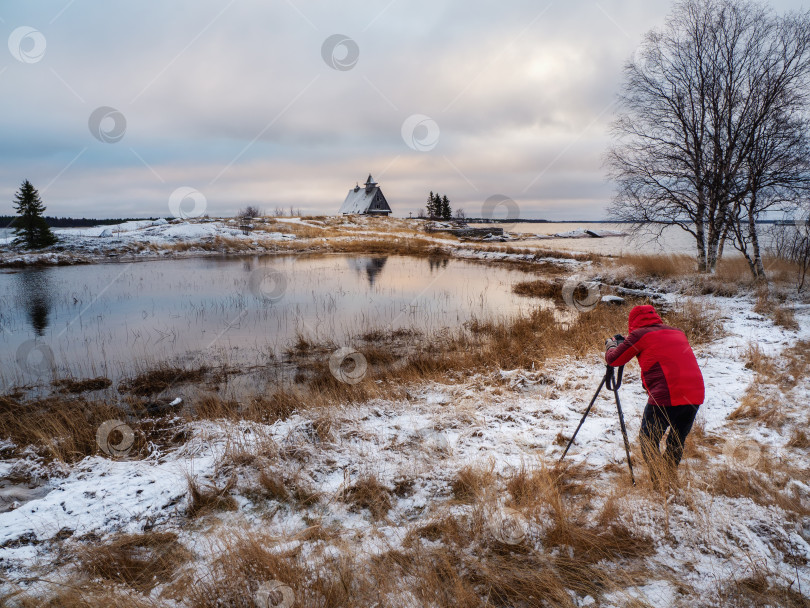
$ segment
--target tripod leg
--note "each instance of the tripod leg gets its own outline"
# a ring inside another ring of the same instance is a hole
[[[630,453],[629,442],[622,410],[617,389],[614,392],[620,424],[625,450],[632,483],[635,485],[635,481]]]
[[[601,381],[597,390],[584,413],[577,428],[568,443],[562,455],[559,460],[561,462],[566,455],[574,440],[578,432],[583,424],[598,396],[607,379],[607,374]]]

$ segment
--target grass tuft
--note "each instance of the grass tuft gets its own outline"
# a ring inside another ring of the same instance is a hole
[[[188,516],[193,518],[210,513],[214,511],[222,510],[229,511],[236,510],[237,506],[236,500],[230,493],[236,485],[236,477],[232,476],[221,489],[212,484],[212,485],[203,486],[190,476],[188,480],[189,492],[189,502],[187,512]]]
[[[122,535],[100,545],[81,547],[77,556],[80,569],[92,577],[127,585],[142,592],[150,592],[156,585],[168,582],[179,566],[190,557],[189,552],[178,542],[177,535],[171,532],[149,532],[144,534],[132,534]]]
[[[379,519],[385,517],[392,506],[391,499],[391,491],[386,487],[373,475],[366,475],[360,479],[352,486],[345,491],[344,499],[352,505],[354,509],[368,509],[375,519]]]

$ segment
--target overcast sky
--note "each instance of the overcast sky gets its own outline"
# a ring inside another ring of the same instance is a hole
[[[30,179],[43,195],[48,215],[104,217],[171,216],[170,203],[192,188],[200,193],[180,203],[185,212],[231,215],[248,203],[269,211],[292,206],[306,213],[336,213],[349,188],[372,172],[398,217],[420,209],[429,190],[440,191],[470,216],[480,216],[485,199],[496,194],[514,199],[523,218],[601,219],[613,192],[601,166],[624,63],[633,53],[645,32],[662,24],[673,3],[661,0],[538,1],[346,0],[177,0],[167,1],[3,0],[0,4],[0,31],[9,46],[0,49],[0,214],[12,213],[12,195],[23,179]],[[801,0],[774,1],[776,9],[801,8]]]

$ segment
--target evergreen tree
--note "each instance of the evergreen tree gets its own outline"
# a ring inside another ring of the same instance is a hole
[[[448,220],[452,219],[452,212],[449,200],[447,196],[431,191],[429,194],[426,207],[427,216],[432,219],[437,219]]]
[[[435,202],[435,198],[434,193],[430,191],[426,206],[427,210],[427,214],[430,219],[436,216]]]
[[[25,180],[16,194],[14,207],[19,216],[13,222],[16,237],[13,243],[17,245],[22,245],[30,249],[36,249],[49,246],[57,242],[57,238],[50,229],[42,214],[46,210],[38,192],[29,181]]]
[[[442,219],[447,220],[452,219],[452,212],[449,201],[448,196],[444,195],[441,200],[441,215]]]

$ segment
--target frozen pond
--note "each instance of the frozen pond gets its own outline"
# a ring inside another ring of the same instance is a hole
[[[429,335],[443,328],[456,328],[472,318],[508,317],[538,303],[512,294],[511,286],[531,276],[518,271],[448,258],[331,255],[203,258],[0,271],[0,390],[13,386],[48,381],[50,373],[49,357],[60,376],[93,377],[101,374],[114,379],[165,362],[181,363],[225,361],[234,366],[261,365],[278,358],[299,334],[314,340],[332,340],[339,346],[372,329],[416,329]]]

